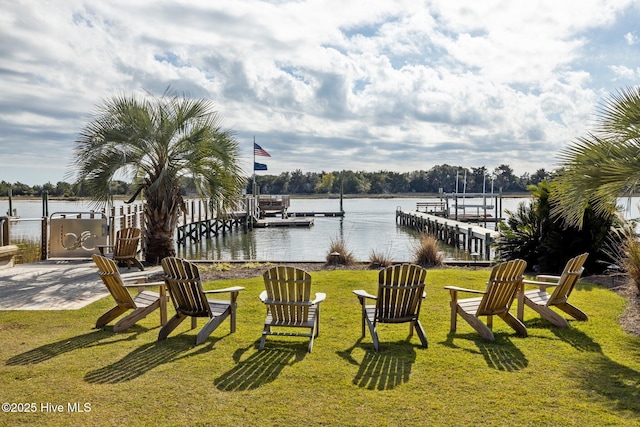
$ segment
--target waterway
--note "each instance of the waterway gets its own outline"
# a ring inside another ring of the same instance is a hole
[[[314,217],[314,225],[307,227],[287,227],[257,228],[246,233],[239,229],[218,237],[197,242],[190,242],[184,247],[177,247],[179,256],[189,259],[278,261],[324,261],[333,240],[343,240],[358,261],[368,261],[373,250],[395,261],[407,261],[413,259],[413,252],[418,242],[418,233],[395,224],[395,209],[415,210],[416,202],[425,200],[417,198],[344,198],[343,203],[344,217]],[[337,199],[292,199],[289,212],[328,211],[339,211],[341,202]],[[17,202],[14,198],[13,205],[16,214],[22,218],[40,218],[42,214],[42,202],[37,200]],[[49,213],[62,212],[87,212],[89,208],[84,201],[49,201]],[[39,221],[21,221],[12,228],[12,236],[26,237],[35,235],[39,236]],[[506,198],[502,198],[502,217],[507,210],[514,211],[520,202],[528,203],[528,198]],[[445,257],[449,259],[465,259],[468,255],[449,247],[443,247]],[[638,200],[630,204],[629,216],[638,217]],[[4,199],[0,201],[0,213],[4,214],[8,209],[8,200]],[[494,224],[487,224],[487,228],[492,228]]]

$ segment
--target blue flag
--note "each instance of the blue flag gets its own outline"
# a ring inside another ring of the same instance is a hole
[[[265,164],[254,162],[254,171],[266,171],[267,169],[267,165]]]

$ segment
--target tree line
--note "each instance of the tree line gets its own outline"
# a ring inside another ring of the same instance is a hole
[[[425,193],[456,192],[456,182],[458,191],[471,193],[490,192],[493,187],[495,193],[501,189],[504,193],[515,192],[527,192],[527,185],[536,184],[552,176],[544,169],[540,169],[533,174],[526,173],[520,176],[515,175],[512,168],[507,165],[500,165],[490,172],[486,167],[468,168],[444,164],[435,166],[430,169],[402,173],[387,171],[369,172],[348,170],[327,172],[303,172],[299,169],[292,172],[284,172],[278,175],[256,175],[256,182],[261,194],[299,194],[303,195],[322,194],[386,194]],[[0,184],[0,196],[7,196],[10,189],[13,196],[39,196],[45,193],[54,197],[89,197],[91,194],[84,182],[76,183],[61,182],[30,186],[21,182],[9,183],[3,180]],[[132,194],[131,185],[125,181],[115,180],[110,183],[110,193],[115,196],[127,196]],[[190,180],[182,180],[181,191],[183,195],[191,194],[194,190]],[[252,193],[252,179],[248,178],[246,189],[248,193]]]
[[[486,167],[468,168],[444,164],[435,166],[430,169],[403,173],[387,171],[369,172],[348,170],[328,172],[310,172],[304,173],[299,169],[292,172],[284,172],[278,175],[256,175],[256,183],[262,194],[339,194],[385,194],[458,192],[476,193],[491,192],[492,187],[497,193],[500,189],[504,192],[526,192],[528,186],[551,178],[551,174],[544,169],[539,169],[533,174],[526,173],[517,177],[510,166],[502,164],[490,172]],[[250,194],[252,184],[248,183],[247,190]]]

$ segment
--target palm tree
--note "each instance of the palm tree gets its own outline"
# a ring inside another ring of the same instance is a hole
[[[636,192],[640,181],[640,87],[621,89],[615,94],[610,95],[597,110],[595,130],[577,139],[576,143],[560,153],[561,164],[552,197],[553,203],[552,213],[563,218],[567,225],[583,226],[585,209],[591,207],[597,216],[606,216],[615,211],[618,197]]]
[[[141,195],[145,201],[145,261],[157,264],[163,257],[175,255],[174,234],[179,215],[186,207],[179,186],[187,179],[193,183],[201,197],[209,198],[223,206],[238,196],[244,184],[239,165],[239,148],[232,131],[221,129],[219,116],[209,100],[181,97],[169,87],[160,98],[153,96],[120,95],[104,101],[91,120],[81,132],[74,151],[78,182],[83,181],[97,206],[103,206],[112,200],[108,184],[116,178],[127,177],[132,180],[135,193],[128,204]]]

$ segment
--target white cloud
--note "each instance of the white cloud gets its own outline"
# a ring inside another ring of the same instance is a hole
[[[554,153],[588,128],[595,105],[605,93],[637,81],[640,55],[627,47],[638,41],[633,24],[640,18],[640,10],[633,1],[587,0],[576,7],[575,2],[445,1],[276,1],[240,0],[229,2],[191,1],[128,1],[95,2],[77,0],[53,4],[3,1],[0,33],[2,37],[0,75],[0,180],[37,184],[61,180],[72,159],[73,141],[96,104],[112,95],[145,89],[160,93],[169,85],[194,96],[211,98],[246,150],[246,169],[250,168],[252,135],[274,156],[266,161],[270,172],[347,169],[408,171],[445,163],[473,167],[509,164],[518,174],[555,166]],[[41,169],[42,155],[50,168]]]
[[[624,37],[628,45],[635,45],[638,41],[639,40],[638,37],[635,33],[636,32],[627,32]]]

